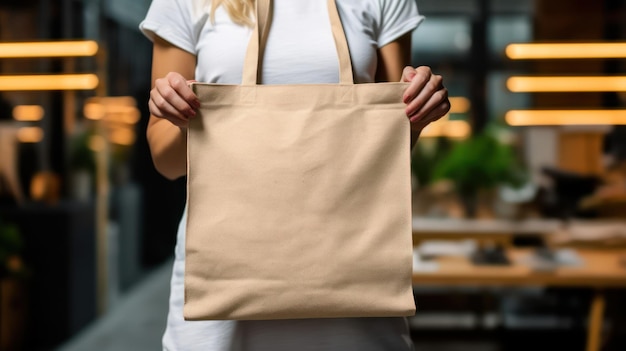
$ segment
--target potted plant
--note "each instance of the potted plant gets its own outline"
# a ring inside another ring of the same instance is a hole
[[[449,188],[440,182],[436,182],[433,178],[435,168],[450,151],[453,144],[452,140],[446,137],[425,138],[418,142],[412,150],[411,159],[413,214],[419,216],[424,216],[428,217],[433,216],[438,217],[444,215],[447,209],[447,205],[450,201],[450,194]]]
[[[94,186],[95,164],[95,160],[94,153],[88,145],[94,133],[89,130],[77,132],[72,138],[70,143],[69,164],[71,171],[71,185],[70,190],[72,198],[82,201],[87,201],[91,198]]]
[[[526,174],[517,156],[513,146],[499,140],[494,129],[487,128],[482,132],[472,136],[455,144],[447,155],[440,160],[435,166],[433,173],[433,180],[447,180],[451,181],[463,205],[466,217],[475,217],[480,194],[491,194],[495,188],[501,185],[509,185],[515,187],[520,186],[526,181]]]

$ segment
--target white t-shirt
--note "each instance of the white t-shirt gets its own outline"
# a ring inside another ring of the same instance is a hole
[[[365,318],[262,321],[184,321],[182,314],[184,291],[184,249],[186,210],[179,226],[171,284],[170,303],[167,325],[163,338],[163,350],[178,351],[271,351],[312,350],[335,351],[353,350],[368,351],[413,349],[405,318]],[[154,0],[140,28],[150,39],[158,36],[197,57],[195,76],[196,81],[229,84],[241,84],[243,62],[252,29],[233,23],[222,7],[217,10],[214,24],[209,19],[210,2],[202,0]],[[263,60],[262,84],[335,83],[339,81],[337,55],[330,28],[326,0],[273,0],[273,17]],[[348,41],[356,83],[373,82],[377,65],[376,50],[416,28],[423,19],[419,14],[414,0],[335,0]]]
[[[241,69],[251,30],[233,23],[223,8],[216,10],[214,25],[209,18],[209,5],[197,5],[203,0],[154,0],[145,19],[139,27],[150,38],[157,35],[186,51],[196,55],[198,60],[195,79],[202,82],[237,84],[241,83]],[[338,62],[329,22],[325,0],[274,0],[273,18],[266,48],[262,75],[264,84],[309,83],[333,83],[338,81]],[[376,68],[376,50],[415,28],[424,18],[418,14],[415,0],[337,0],[337,5],[349,45],[357,83],[373,82]]]

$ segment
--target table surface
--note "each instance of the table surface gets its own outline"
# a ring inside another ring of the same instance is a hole
[[[563,229],[567,226],[582,226],[586,227],[590,226],[619,224],[626,225],[626,220],[609,219],[607,220],[591,220],[575,219],[571,220],[567,223],[559,219],[537,218],[532,218],[519,220],[499,219],[476,219],[454,218],[435,218],[414,216],[412,219],[412,228],[414,233],[419,234],[426,234],[449,233],[481,235],[496,234],[544,234],[558,231]]]
[[[413,272],[413,285],[460,286],[546,286],[608,288],[626,288],[626,250],[587,250],[579,249],[575,250],[583,263],[578,266],[563,266],[551,271],[541,272],[533,270],[526,262],[531,251],[527,249],[508,249],[507,254],[511,261],[511,265],[505,266],[485,266],[473,264],[467,257],[459,256],[443,256],[434,258],[437,268],[432,270],[417,270]]]

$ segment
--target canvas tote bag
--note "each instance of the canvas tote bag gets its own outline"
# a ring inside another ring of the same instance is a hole
[[[191,121],[188,131],[188,216],[187,225],[184,318],[188,320],[244,320],[340,317],[407,316],[415,313],[412,284],[412,239],[410,197],[410,125],[401,100],[406,83],[354,84],[348,47],[334,0],[327,2],[339,58],[341,82],[337,84],[301,85],[258,85],[258,72],[271,15],[270,0],[257,0],[257,27],[252,35],[245,62],[242,85],[192,84],[201,102],[198,116]]]

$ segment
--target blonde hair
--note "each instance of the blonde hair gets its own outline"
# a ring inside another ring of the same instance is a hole
[[[211,5],[210,18],[213,23],[215,20],[215,12],[218,7],[223,6],[225,10],[229,15],[232,21],[238,24],[249,26],[253,25],[253,21],[252,18],[254,14],[255,10],[255,0],[211,0]]]

